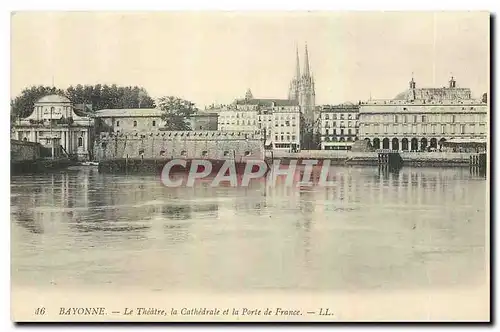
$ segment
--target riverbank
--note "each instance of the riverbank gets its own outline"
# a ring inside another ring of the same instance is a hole
[[[294,161],[298,165],[305,164],[309,161],[316,161],[315,165],[322,166],[328,161],[331,166],[376,166],[380,164],[377,152],[324,151],[319,149],[318,151],[302,151],[298,153],[276,152],[267,153],[265,161],[270,166],[279,159],[281,165],[289,165]],[[470,167],[470,153],[449,153],[431,152],[427,153],[401,152],[400,155],[403,161],[403,166],[418,167]],[[99,172],[106,173],[146,173],[161,174],[163,167],[170,159],[158,158],[147,159],[139,158],[131,158],[129,159],[122,159],[104,160],[99,163]],[[217,172],[224,163],[225,160],[209,160],[213,167],[213,171]],[[188,159],[186,167],[176,165],[170,172],[184,171],[190,168],[190,162]],[[236,163],[236,171],[243,171],[245,167],[245,161]]]
[[[292,160],[296,160],[300,163],[306,160],[317,160],[320,165],[325,160],[330,160],[330,165],[358,165],[375,166],[379,164],[377,152],[360,152],[319,150],[304,150],[297,153],[293,153],[278,151],[268,152],[266,155],[267,160],[280,159],[283,164],[289,163]],[[470,159],[471,153],[455,153],[433,152],[398,152],[403,161],[403,166],[426,167],[468,167],[470,163]]]
[[[75,161],[67,159],[54,159],[56,160],[48,159],[40,159],[36,160],[29,160],[15,161],[11,161],[11,166],[10,170],[12,175],[24,174],[37,173],[43,173],[68,168],[66,167],[77,165]]]

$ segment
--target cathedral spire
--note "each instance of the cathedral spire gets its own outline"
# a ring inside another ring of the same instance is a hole
[[[296,79],[299,80],[300,78],[300,69],[299,60],[299,56],[298,45],[296,48]]]
[[[253,99],[253,95],[249,87],[246,92],[245,97],[246,100]]]
[[[305,45],[305,50],[304,67],[304,75],[305,77],[309,77],[310,75],[309,60],[308,55],[307,42]]]

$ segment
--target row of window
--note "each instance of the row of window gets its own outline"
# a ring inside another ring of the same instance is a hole
[[[284,143],[276,143],[275,145],[274,143],[274,148],[284,148],[288,149],[292,147],[294,148],[292,149],[296,149],[297,147],[297,145],[296,144]]]
[[[237,121],[232,121],[220,122],[221,125],[225,125],[223,124],[230,125],[256,125],[256,121],[254,119],[253,122],[252,124],[251,120],[247,120],[246,124],[245,121],[246,120],[241,120],[241,123],[240,120],[235,120]]]
[[[285,114],[287,115],[279,114],[274,114],[274,116],[273,115],[264,116],[258,115],[258,119],[260,121],[264,120],[265,121],[271,121],[273,117],[274,117],[274,120],[296,120],[297,118],[296,114]],[[256,118],[257,116],[256,114],[247,114],[249,113],[242,115],[237,114],[225,115],[221,115],[218,117],[225,119],[236,119],[243,118],[241,119],[252,118]]]
[[[232,122],[220,123],[220,125],[227,125],[246,126],[256,126],[255,120],[253,124],[251,124],[249,120],[246,124],[244,122],[240,123],[238,120],[236,123]],[[288,121],[285,122],[287,123],[283,123],[279,124],[277,123],[276,122],[275,127],[283,127],[287,126],[296,127],[296,123],[291,123]],[[259,123],[257,127],[262,128],[262,124]],[[264,127],[270,128],[269,124],[268,126],[266,126]]]
[[[151,124],[154,128],[156,125],[156,120],[153,120]],[[115,124],[116,127],[120,127],[120,121],[116,121]],[[133,122],[133,127],[137,127],[137,122],[135,119]]]
[[[471,124],[467,125],[462,123],[459,127],[455,124],[449,125],[451,134],[454,134],[460,128],[460,134],[471,133],[475,133],[486,134],[486,126],[483,124],[478,125],[479,131],[476,131],[476,124]],[[383,125],[383,132],[388,133],[390,128],[394,130],[391,130],[396,133],[401,130],[405,133],[410,131],[407,125],[402,127],[399,131],[397,125],[394,125],[390,127],[387,125]],[[379,131],[379,124],[373,126],[372,130],[369,129],[364,131],[367,133],[371,132],[376,133],[380,132]],[[437,132],[437,124],[430,125],[431,133],[436,134]],[[423,134],[427,132],[428,126],[424,124],[425,125],[420,125],[420,130]],[[442,124],[440,130],[441,128],[441,134],[445,134],[448,125]],[[411,131],[415,133],[417,132],[417,125],[411,125]]]
[[[355,119],[359,119],[359,114],[345,113],[347,114],[342,113],[338,115],[338,119],[349,119],[347,120]],[[323,118],[327,120],[331,119],[333,120],[337,120],[337,114],[335,113],[331,114],[325,113],[327,114],[322,114],[324,115]]]
[[[289,126],[291,125],[293,128],[294,126],[295,128],[296,124],[295,122],[289,123],[291,122],[287,121],[284,123],[280,123],[282,124],[275,123],[275,127],[282,126],[280,127]]]
[[[285,141],[285,135],[275,135],[275,141]],[[295,141],[296,139],[296,135],[286,135],[286,141]],[[279,139],[280,138],[282,139]]]
[[[344,145],[346,146],[326,146],[325,145],[324,150],[351,150],[352,146],[348,145]]]
[[[435,107],[431,107],[433,108],[423,109],[420,111],[424,112],[430,110],[435,111],[439,109]],[[463,107],[460,109],[465,110],[473,110],[477,109],[473,106],[469,107],[471,108],[467,107]],[[405,107],[403,107],[403,111],[407,111],[408,109]],[[419,111],[414,108],[410,111]]]
[[[324,140],[325,141],[337,142],[335,141],[343,142],[345,141],[350,142],[358,140],[357,136],[355,137],[348,136],[346,137],[342,136],[338,137],[336,136],[333,136],[329,137],[325,137]]]
[[[220,117],[229,118],[235,118],[233,119],[240,118],[255,118],[257,115],[257,113],[253,113],[249,112],[237,113],[231,112],[228,114],[220,114]]]
[[[331,135],[329,134],[336,135],[338,134],[336,133],[340,133],[340,135],[344,135],[345,131],[344,129],[341,129],[337,131],[337,129],[333,129],[331,132],[329,129],[326,129],[325,132],[326,135]],[[359,133],[359,129],[354,130],[350,129],[348,129],[347,132],[348,135],[352,135],[355,131],[356,134]]]
[[[356,122],[348,121],[347,124],[348,127],[354,127],[356,126]],[[324,124],[325,129],[330,127],[330,122],[326,121]],[[340,121],[339,124],[340,127],[345,127],[344,121]],[[331,127],[337,127],[337,122],[335,121],[333,121]]]
[[[276,117],[275,116],[274,121],[294,121],[298,119],[294,116],[290,117],[287,116],[286,118],[282,117],[280,118]],[[232,120],[233,123],[235,121],[234,117],[222,117],[223,116],[219,117],[219,119],[220,122],[228,122]],[[271,122],[273,119],[271,117],[265,118],[261,118],[259,115],[258,121],[261,122]],[[251,121],[252,118],[254,122],[255,122],[254,116],[250,119],[246,121]],[[242,121],[245,121],[245,119],[242,119]]]
[[[420,115],[402,114],[380,115],[363,114],[362,122],[375,122],[373,123],[382,122],[405,123],[411,122],[415,123],[420,122],[424,123],[425,122],[477,122],[486,121],[487,118],[485,114],[464,114],[458,115],[450,114]]]

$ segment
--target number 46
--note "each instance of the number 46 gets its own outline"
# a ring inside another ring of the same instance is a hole
[[[45,313],[45,308],[43,307],[39,307],[41,308],[37,308],[35,311],[35,315],[44,315]]]

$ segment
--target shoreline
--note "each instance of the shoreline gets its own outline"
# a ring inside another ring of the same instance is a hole
[[[45,160],[43,159],[39,159],[36,160],[11,161],[10,166],[10,171],[11,175],[32,174],[47,173],[64,169],[67,169],[68,167],[77,165],[78,163],[72,160],[66,159],[58,159],[54,160],[50,159]]]
[[[469,158],[455,158],[454,156],[441,158],[418,158],[418,156],[411,158],[403,158],[402,166],[396,167],[380,162],[377,156],[367,156],[369,157],[335,158],[316,158],[302,157],[294,158],[290,157],[272,158],[265,158],[265,160],[248,160],[234,161],[234,159],[221,160],[203,159],[177,159],[180,160],[186,160],[186,167],[178,165],[172,167],[170,173],[184,173],[188,172],[192,161],[209,162],[212,166],[212,172],[218,172],[223,166],[225,162],[234,163],[235,167],[236,173],[243,173],[248,162],[257,162],[266,165],[269,170],[279,160],[279,166],[286,166],[296,163],[297,167],[302,167],[309,163],[306,161],[315,161],[314,168],[321,167],[327,164],[331,167],[335,166],[386,167],[394,171],[403,167],[430,167],[479,168],[470,164]],[[112,159],[100,161],[98,168],[100,173],[119,174],[142,174],[146,173],[157,174],[161,174],[164,166],[169,162],[176,159],[159,158],[149,159],[131,158],[129,159]],[[204,171],[202,167],[198,172]]]
[[[264,160],[258,159],[252,159],[235,161],[234,159],[178,159],[187,161],[187,170],[191,162],[195,160],[203,160],[208,161],[212,164],[214,172],[218,171],[226,161],[234,161],[237,173],[243,172],[248,161],[265,163],[269,167],[279,160],[280,165],[286,166],[296,162],[297,166],[302,166],[309,161],[316,161],[315,166],[321,167],[326,161],[332,166],[388,167],[387,163],[380,163],[377,152],[334,152],[328,151],[329,157],[323,150],[318,151],[303,151],[299,153],[276,153],[273,157],[266,156]],[[446,167],[479,169],[486,174],[487,166],[483,168],[477,165],[471,165],[470,157],[477,154],[466,153],[401,153],[402,167],[389,167],[393,170],[403,167]],[[99,161],[98,167],[99,173],[118,174],[161,174],[164,165],[172,159],[168,158],[118,158]],[[37,174],[63,170],[80,163],[65,159],[58,160],[41,160],[11,161],[11,175],[28,174]],[[186,168],[179,165],[172,168],[172,173],[179,173],[186,172]]]

